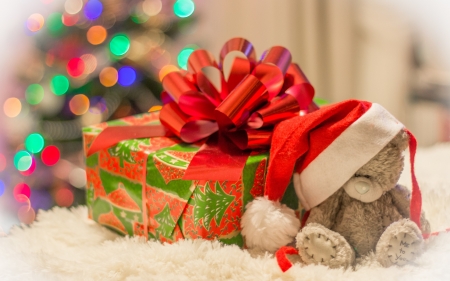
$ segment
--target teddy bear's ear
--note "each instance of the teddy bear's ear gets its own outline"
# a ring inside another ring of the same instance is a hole
[[[391,143],[399,148],[399,150],[403,151],[408,147],[409,143],[409,136],[406,131],[407,130],[401,130],[394,138],[391,142]]]

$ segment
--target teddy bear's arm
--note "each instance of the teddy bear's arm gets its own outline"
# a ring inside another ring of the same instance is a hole
[[[392,197],[394,205],[398,208],[397,209],[402,216],[406,218],[409,218],[410,208],[410,191],[405,187],[401,185],[395,185],[397,186],[389,191],[389,192]],[[425,216],[425,214],[422,210],[421,217],[421,229],[423,233],[430,233],[430,225],[428,221]]]
[[[337,214],[339,212],[340,208],[343,189],[340,189],[327,199],[323,202],[317,206],[311,209],[310,214],[305,224],[312,223],[317,223],[322,225],[330,229],[334,225]]]

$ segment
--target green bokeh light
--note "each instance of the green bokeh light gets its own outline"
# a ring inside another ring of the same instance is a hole
[[[180,68],[187,69],[187,65],[189,57],[194,50],[194,48],[188,47],[180,51],[179,55],[178,53],[177,61]]]
[[[14,164],[17,170],[22,171],[26,171],[31,167],[32,163],[32,157],[27,151],[21,150],[22,151],[18,151],[14,157]]]
[[[110,44],[110,49],[111,53],[117,56],[121,56],[125,54],[126,54],[130,47],[130,42],[129,38],[125,35],[121,34],[117,35],[116,35],[111,39]]]
[[[32,153],[38,153],[43,149],[44,145],[44,139],[41,134],[37,133],[32,133],[26,138],[25,143],[25,148]]]
[[[32,84],[28,86],[25,93],[25,97],[28,103],[32,105],[36,105],[40,103],[42,100],[44,96],[44,90],[42,86],[38,84]]]
[[[68,78],[63,75],[57,75],[53,77],[50,83],[50,87],[52,92],[57,95],[61,95],[65,94],[68,90],[70,85],[69,82]]]
[[[174,4],[173,8],[175,15],[181,18],[184,18],[189,16],[193,13],[195,9],[195,5],[193,1],[191,0],[177,0]]]
[[[46,22],[47,26],[48,29],[52,32],[60,32],[63,27],[64,26],[62,20],[62,14],[58,13],[53,13],[49,15]]]

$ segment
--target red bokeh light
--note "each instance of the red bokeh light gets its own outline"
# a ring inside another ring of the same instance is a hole
[[[55,146],[53,145],[52,145],[45,147],[41,154],[41,158],[42,162],[46,165],[51,166],[55,164],[59,161],[60,157],[60,153],[59,149]]]
[[[73,15],[66,13],[64,13],[62,17],[62,21],[65,26],[73,26],[78,22],[79,18],[79,16],[77,15]]]
[[[71,206],[74,200],[74,196],[71,190],[67,188],[64,187],[57,190],[55,195],[54,198],[57,205],[63,207],[67,207]]]
[[[0,172],[4,170],[6,167],[6,159],[4,155],[0,153]]]
[[[30,197],[31,193],[30,187],[25,183],[20,183],[16,185],[13,190],[13,195],[16,201],[19,202],[28,202]]]
[[[26,176],[30,176],[34,171],[36,167],[36,162],[33,156],[32,159],[32,163],[29,169],[25,171],[19,171],[22,175]]]
[[[73,77],[77,77],[83,74],[85,69],[85,65],[83,60],[80,58],[74,58],[70,59],[67,65],[67,71],[69,75]]]

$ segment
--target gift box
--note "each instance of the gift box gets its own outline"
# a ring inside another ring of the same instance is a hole
[[[122,235],[136,235],[168,242],[172,242],[182,238],[191,238],[218,239],[225,243],[232,243],[242,246],[243,242],[240,233],[240,218],[246,205],[255,197],[263,195],[264,182],[269,154],[265,151],[256,151],[251,153],[246,162],[239,180],[182,180],[191,160],[205,142],[203,141],[190,144],[183,143],[178,137],[153,137],[120,141],[115,145],[99,150],[86,158],[87,186],[87,202],[90,218]],[[152,112],[83,128],[84,150],[88,151],[96,137],[109,126],[155,125],[159,123],[159,112]],[[285,197],[285,203],[296,209],[298,204],[291,186]]]
[[[83,129],[84,148],[86,153],[87,191],[87,201],[90,218],[124,235],[137,235],[170,242],[183,238],[193,238],[218,239],[223,242],[243,245],[240,229],[240,220],[246,206],[253,198],[264,195],[265,173],[270,172],[269,151],[274,128],[279,122],[306,114],[318,108],[313,102],[314,90],[297,64],[291,62],[291,55],[287,49],[277,45],[266,51],[258,62],[252,44],[243,38],[233,38],[224,44],[218,64],[207,50],[194,50],[188,60],[188,69],[167,73],[162,81],[163,90],[161,97],[164,104],[160,110],[104,123]],[[294,189],[290,186],[282,201],[292,208],[297,209],[298,201]],[[284,163],[272,163],[272,167],[281,168]],[[281,147],[271,147],[276,151],[290,149]]]

